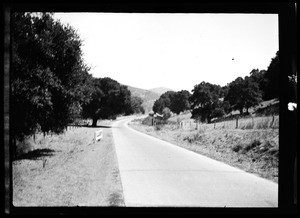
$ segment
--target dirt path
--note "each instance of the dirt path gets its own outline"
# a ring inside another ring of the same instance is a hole
[[[19,160],[15,160],[12,165],[13,185],[13,205],[16,206],[124,206],[123,194],[116,155],[112,135],[111,129],[104,126],[100,128],[92,128],[84,127],[68,130],[65,134],[57,136],[49,136],[37,138],[32,151]],[[94,130],[103,129],[103,139],[93,144],[93,138]]]

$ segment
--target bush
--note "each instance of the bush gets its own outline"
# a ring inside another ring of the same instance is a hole
[[[163,125],[159,124],[161,125],[155,125],[155,128],[153,128],[157,131],[160,131],[163,127]]]
[[[196,141],[201,141],[202,139],[202,134],[198,133],[190,135],[184,137],[183,140],[185,141],[189,141],[187,142],[192,143]]]
[[[170,109],[166,107],[167,108],[164,108],[162,112],[163,116],[163,118],[165,121],[171,117],[171,110]]]
[[[116,120],[117,119],[117,115],[112,115],[107,118],[111,120]]]
[[[237,144],[238,145],[233,146],[232,150],[235,152],[239,152],[243,147],[241,145]]]
[[[254,139],[253,141],[244,147],[243,151],[246,152],[247,152],[252,149],[260,145],[261,144],[260,140]]]
[[[189,135],[187,137],[186,135],[183,139],[184,141],[188,141],[190,143],[194,142],[193,141],[192,137]]]

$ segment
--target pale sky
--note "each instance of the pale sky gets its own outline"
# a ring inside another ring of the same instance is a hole
[[[195,85],[204,81],[223,86],[240,76],[245,77],[254,69],[266,70],[271,60],[279,49],[278,20],[278,14],[214,14],[152,13],[55,13],[54,18],[60,19],[63,24],[67,23],[75,28],[83,41],[82,51],[85,62],[91,69],[90,73],[95,77],[110,77],[123,84],[145,89],[160,87],[166,87],[177,91],[185,89],[191,91]]]

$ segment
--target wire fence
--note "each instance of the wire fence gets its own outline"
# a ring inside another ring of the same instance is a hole
[[[184,120],[177,124],[177,127],[180,128],[187,130],[198,130],[219,129],[266,129],[270,128],[277,129],[279,128],[279,118],[278,114],[273,116],[256,117],[242,118],[236,119],[219,122],[211,123],[204,123],[196,122],[195,120],[191,119]]]

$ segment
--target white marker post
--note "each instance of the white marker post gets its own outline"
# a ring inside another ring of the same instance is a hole
[[[97,130],[99,131],[95,131],[94,136],[94,143],[95,143],[103,138],[103,134],[102,130]]]

